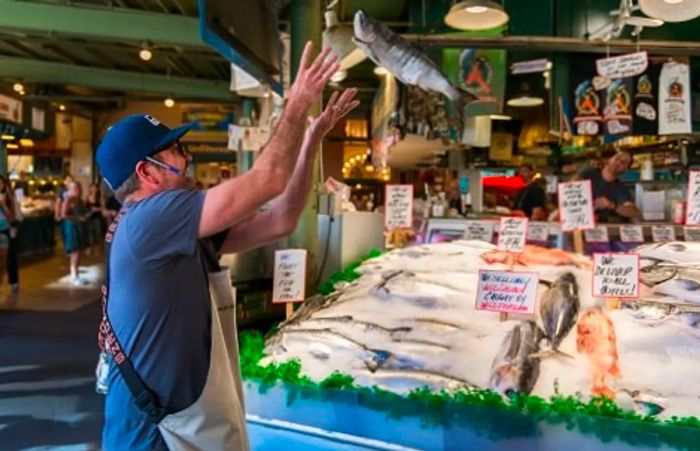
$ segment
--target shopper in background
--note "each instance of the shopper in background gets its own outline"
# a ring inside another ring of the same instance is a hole
[[[93,183],[88,187],[88,192],[85,198],[85,207],[90,211],[86,222],[87,240],[88,247],[85,251],[88,256],[94,246],[98,251],[104,244],[103,240],[105,229],[104,225],[103,212],[104,202],[97,183]]]
[[[10,243],[10,235],[11,223],[14,217],[14,203],[10,194],[9,196],[9,185],[4,176],[0,176],[0,285],[4,279],[5,273],[7,269],[8,257],[8,251]]]
[[[0,176],[0,191],[3,195],[8,209],[11,213],[9,235],[9,242],[7,254],[7,266],[8,282],[11,288],[12,293],[16,295],[19,291],[19,272],[17,256],[17,247],[19,230],[24,219],[18,199],[11,187],[9,182],[4,177]]]
[[[632,196],[627,188],[619,179],[631,166],[633,159],[630,153],[621,149],[610,158],[602,169],[598,169],[591,167],[584,169],[575,176],[577,180],[591,180],[595,212],[598,222],[624,222],[639,217],[640,213],[635,205]]]
[[[82,198],[82,189],[80,183],[76,181],[73,181],[68,184],[67,195],[65,199],[62,203],[62,211],[61,215],[64,240],[64,248],[70,259],[70,279],[73,284],[79,286],[88,284],[87,282],[79,276],[79,264],[81,253],[87,246],[87,242],[85,234],[85,225],[88,215],[88,210],[85,205]]]
[[[309,65],[311,43],[306,44],[296,79],[290,90],[282,119],[249,171],[205,191],[196,190],[194,180],[186,175],[191,158],[178,140],[194,126],[190,123],[171,130],[150,115],[132,115],[110,127],[96,152],[100,170],[125,206],[108,233],[108,277],[103,291],[104,313],[100,338],[101,348],[112,356],[108,362],[103,440],[102,449],[196,449],[245,451],[249,448],[245,423],[234,317],[223,318],[233,314],[230,273],[218,267],[219,252],[241,252],[278,239],[294,231],[311,189],[312,169],[321,141],[337,121],[357,105],[354,89],[333,93],[324,111],[306,127],[308,110],[317,103],[332,74],[338,70],[337,56],[331,58],[327,48]]]
[[[537,221],[543,221],[547,219],[546,195],[539,178],[535,178],[536,172],[532,165],[527,164],[519,167],[517,173],[525,181],[526,186],[517,193],[513,201],[512,210],[522,212],[527,218]]]
[[[65,174],[64,178],[63,183],[59,189],[57,194],[56,201],[54,207],[54,216],[56,221],[61,221],[62,215],[62,211],[63,203],[67,197],[68,189],[69,184],[75,180],[71,174]]]

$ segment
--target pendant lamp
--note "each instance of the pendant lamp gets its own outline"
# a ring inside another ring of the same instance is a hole
[[[647,16],[669,22],[679,22],[688,21],[700,16],[700,0],[639,0],[639,6],[642,12]]]
[[[507,24],[509,20],[509,16],[500,3],[492,0],[466,0],[453,5],[445,18],[445,23],[450,27],[461,30],[484,30],[498,27]]]
[[[520,89],[515,96],[507,100],[507,105],[511,107],[532,107],[539,106],[544,104],[544,98],[540,95],[536,93],[530,88],[528,83],[523,82]]]

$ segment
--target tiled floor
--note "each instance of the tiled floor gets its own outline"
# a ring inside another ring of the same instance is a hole
[[[100,256],[87,257],[81,267],[81,275],[92,283],[84,287],[72,287],[67,277],[68,263],[66,258],[59,254],[54,257],[22,267],[20,271],[21,291],[17,297],[10,296],[7,286],[0,287],[0,450],[75,450],[98,449],[102,420],[102,397],[94,392],[94,369],[97,357],[96,330],[100,315],[99,284],[101,277]]]

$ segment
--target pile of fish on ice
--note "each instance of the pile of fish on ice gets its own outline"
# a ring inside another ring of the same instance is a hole
[[[538,299],[535,316],[511,316],[502,322],[497,313],[475,310],[478,269],[506,269],[507,256],[488,243],[477,241],[456,241],[449,243],[428,244],[396,250],[365,262],[358,270],[362,277],[351,283],[342,282],[331,295],[310,298],[266,341],[266,361],[301,360],[303,373],[319,381],[337,370],[353,376],[357,384],[379,387],[401,393],[426,386],[433,390],[454,390],[464,387],[489,388],[505,395],[515,391],[550,397],[557,391],[562,394],[605,395],[616,400],[621,407],[659,416],[700,416],[700,384],[693,383],[700,370],[700,244],[679,242],[643,245],[633,250],[641,256],[641,299],[623,301],[617,309],[609,310],[591,294],[592,265],[590,259],[559,250],[528,246],[512,270],[539,272]]]

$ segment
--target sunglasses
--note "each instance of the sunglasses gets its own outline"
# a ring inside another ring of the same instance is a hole
[[[144,158],[144,160],[173,173],[182,176],[186,175],[186,169],[189,165],[192,159],[192,155],[184,149],[182,145],[179,141],[175,141],[175,142],[157,150],[150,155]],[[173,149],[185,159],[186,163],[185,170],[182,170],[176,167],[166,163],[152,156],[163,151]]]

